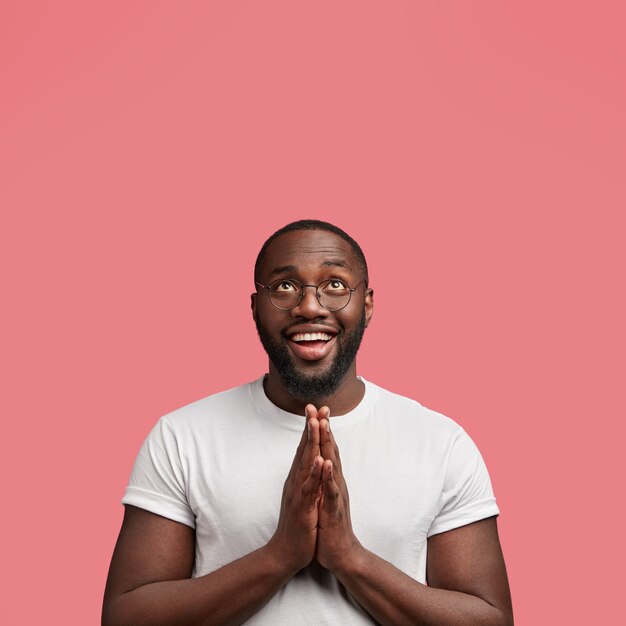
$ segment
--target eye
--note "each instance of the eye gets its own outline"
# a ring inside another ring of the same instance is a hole
[[[338,291],[345,290],[348,286],[342,281],[337,279],[329,280],[324,290],[333,291]]]
[[[281,280],[272,284],[271,287],[272,291],[276,292],[280,292],[282,293],[296,291],[298,290],[296,285],[292,281],[286,280]]]

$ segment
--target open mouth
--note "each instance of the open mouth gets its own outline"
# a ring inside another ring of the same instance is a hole
[[[297,333],[291,336],[289,339],[297,343],[301,343],[305,344],[311,342],[318,342],[320,341],[325,342],[329,341],[334,337],[331,334],[322,332],[315,332],[313,333]]]
[[[319,360],[328,354],[332,348],[336,335],[325,332],[297,332],[288,337],[290,347],[293,353],[297,356],[305,360]]]

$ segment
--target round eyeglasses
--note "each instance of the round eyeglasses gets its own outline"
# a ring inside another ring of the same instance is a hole
[[[321,306],[330,311],[338,311],[346,307],[349,303],[353,293],[360,284],[365,282],[364,278],[352,288],[340,279],[331,279],[323,281],[317,285],[309,284],[302,284],[294,279],[279,279],[266,285],[256,281],[257,285],[268,290],[269,299],[273,306],[284,311],[288,311],[298,306],[304,297],[304,288],[310,287],[315,289],[318,302]]]

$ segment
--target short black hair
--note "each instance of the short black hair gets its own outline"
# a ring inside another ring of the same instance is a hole
[[[365,256],[360,246],[353,238],[340,228],[328,222],[312,219],[304,219],[289,223],[272,234],[264,243],[259,252],[255,264],[254,271],[255,281],[258,277],[259,269],[264,259],[268,247],[274,239],[282,235],[289,232],[305,230],[321,230],[330,232],[336,234],[350,244],[360,267],[364,275],[364,281],[367,288],[368,282],[368,268]]]

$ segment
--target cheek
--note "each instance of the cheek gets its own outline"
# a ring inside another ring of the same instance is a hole
[[[265,330],[268,334],[276,335],[280,335],[280,329],[285,326],[285,322],[282,318],[279,311],[270,305],[269,308],[259,303],[256,308],[256,315],[255,320],[258,325],[262,325]]]
[[[356,309],[350,311],[350,312],[338,317],[337,318],[339,322],[346,330],[350,331],[354,330],[360,326],[365,320],[365,309],[354,308]]]

